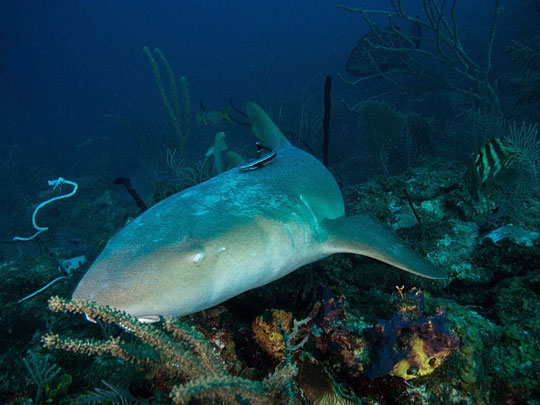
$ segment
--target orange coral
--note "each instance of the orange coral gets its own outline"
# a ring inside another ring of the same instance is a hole
[[[270,319],[267,323],[262,315],[256,318],[252,325],[252,329],[255,335],[255,339],[260,346],[268,353],[272,356],[281,360],[284,358],[285,348],[285,343],[283,337],[283,333],[291,333],[292,314],[283,310],[272,309],[270,313]]]

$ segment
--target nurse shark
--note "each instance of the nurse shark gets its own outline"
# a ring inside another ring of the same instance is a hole
[[[102,252],[78,284],[73,295],[74,299],[91,301],[125,311],[147,323],[166,317],[182,316],[212,307],[243,292],[272,282],[307,264],[337,253],[352,253],[367,256],[420,276],[436,279],[446,278],[446,274],[408,247],[385,226],[367,214],[345,217],[343,197],[333,176],[314,156],[291,145],[273,122],[257,104],[249,102],[246,109],[254,133],[266,154],[258,159],[227,171],[202,183],[184,190],[156,204],[131,222],[111,238]]]

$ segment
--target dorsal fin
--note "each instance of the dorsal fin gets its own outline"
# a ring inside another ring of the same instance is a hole
[[[256,104],[252,102],[248,102],[246,105],[246,110],[249,120],[252,125],[253,131],[256,137],[262,145],[272,150],[277,150],[290,145],[290,144],[286,138],[266,113]]]

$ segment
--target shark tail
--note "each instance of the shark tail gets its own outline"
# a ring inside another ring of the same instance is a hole
[[[246,105],[246,112],[253,129],[254,134],[261,144],[269,149],[276,150],[283,148],[290,145],[290,143],[266,113],[256,104],[252,102],[248,102]]]
[[[370,257],[398,268],[420,276],[435,279],[447,279],[446,273],[432,264],[401,241],[391,230],[369,215],[362,214],[325,221],[324,225],[329,235],[328,243],[329,253],[352,253]]]

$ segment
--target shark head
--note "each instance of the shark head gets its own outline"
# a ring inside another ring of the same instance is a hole
[[[73,294],[74,299],[92,301],[125,311],[141,319],[156,319],[161,316],[176,316],[189,314],[215,305],[239,293],[240,288],[247,289],[268,283],[266,273],[257,272],[258,268],[272,265],[268,260],[279,252],[274,251],[270,242],[262,243],[269,233],[273,233],[272,224],[263,218],[256,218],[252,221],[245,222],[238,218],[232,223],[218,220],[212,224],[206,222],[203,214],[199,225],[187,226],[189,221],[177,222],[176,233],[172,238],[166,226],[159,232],[154,228],[155,220],[151,215],[140,217],[110,240],[107,246],[80,282]],[[191,199],[180,194],[176,203],[182,211],[188,212]]]

